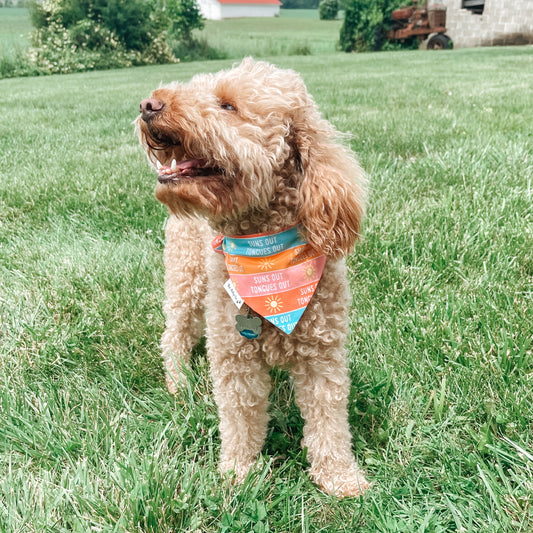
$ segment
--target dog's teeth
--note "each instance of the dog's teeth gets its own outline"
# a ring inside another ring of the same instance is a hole
[[[177,168],[177,163],[175,159],[173,159],[171,165],[171,169],[172,171],[176,171],[178,167]]]
[[[158,170],[162,168],[163,166],[158,159],[157,161],[156,159],[156,167]]]

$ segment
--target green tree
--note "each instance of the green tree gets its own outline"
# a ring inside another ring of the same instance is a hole
[[[170,26],[169,31],[170,35],[180,41],[189,41],[193,39],[192,32],[196,29],[201,30],[204,26],[204,20],[201,14],[196,0],[167,0],[165,10],[170,20]]]
[[[322,20],[333,20],[337,18],[338,13],[339,9],[339,5],[338,0],[322,0],[319,5],[319,18]]]
[[[319,5],[319,0],[282,0],[283,8],[288,9],[317,9]]]
[[[402,5],[410,4],[407,0],[345,0],[345,16],[343,24],[340,31],[339,40],[339,47],[345,52],[375,50],[381,48],[383,33],[389,25],[392,11]]]

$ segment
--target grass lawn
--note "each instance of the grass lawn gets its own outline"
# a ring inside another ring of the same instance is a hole
[[[277,57],[278,65],[299,70],[325,115],[352,138],[351,143],[371,177],[372,188],[363,240],[348,261],[353,290],[352,335],[349,344],[353,384],[350,405],[354,450],[373,486],[364,499],[340,500],[323,495],[307,478],[305,455],[299,447],[303,426],[285,373],[273,371],[272,419],[266,448],[254,474],[241,486],[230,488],[216,473],[219,439],[204,350],[200,346],[186,388],[174,398],[165,391],[158,346],[162,327],[162,263],[164,208],[153,198],[154,179],[131,129],[141,99],[160,83],[231,65],[231,61],[202,63],[0,81],[0,222],[0,532],[330,532],[531,532],[533,528],[533,98],[533,48],[521,47],[449,51]]]
[[[31,30],[31,24],[28,10],[24,8],[0,8],[0,50],[5,46],[18,42],[21,44],[28,44],[27,35]]]
[[[227,56],[233,58],[240,58],[245,55],[262,56],[260,57],[283,55],[314,55],[335,52],[342,20],[324,21],[318,19],[318,12],[314,10],[283,10],[280,18],[231,19],[220,21],[206,21],[205,29],[199,34],[205,37],[211,46],[226,52]]]
[[[1,70],[1,64],[4,59],[13,60],[14,57],[23,53],[29,45],[29,33],[31,30],[31,24],[29,14],[27,9],[19,8],[0,8],[0,72]]]

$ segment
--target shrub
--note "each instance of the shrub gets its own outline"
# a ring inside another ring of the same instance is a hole
[[[28,55],[30,60],[41,73],[66,73],[96,69],[115,68],[130,66],[141,63],[140,53],[135,51],[127,51],[114,34],[106,28],[101,27],[88,19],[80,22],[69,29],[54,21],[48,26],[33,31],[32,36],[33,45],[30,49]]]
[[[322,0],[319,5],[319,18],[322,20],[332,20],[336,19],[338,14],[339,8],[338,0]]]
[[[317,9],[319,5],[319,0],[282,0],[282,7],[285,9]]]
[[[15,50],[4,51],[0,56],[0,79],[35,75],[39,74],[38,70],[29,61],[25,52],[19,49],[13,49]]]
[[[288,55],[298,55],[303,56],[312,55],[312,51],[311,48],[307,42],[298,42],[291,45],[288,51]]]
[[[199,10],[196,0],[167,0],[165,10],[169,19],[169,30],[170,36],[185,43],[192,40],[192,32],[196,29],[201,30],[204,26],[204,20]]]
[[[174,56],[181,61],[187,62],[201,60],[207,60],[228,59],[228,54],[227,53],[211,46],[205,38],[201,38],[197,39],[191,39],[188,43],[181,40],[174,42],[172,49]]]
[[[339,44],[340,49],[347,52],[375,50],[380,49],[383,43],[383,35],[389,23],[392,11],[401,5],[405,5],[409,3],[404,0],[345,0],[345,16],[343,24],[340,31]]]
[[[29,55],[30,60],[41,73],[63,73],[95,69],[125,67],[134,65],[177,62],[169,43],[171,39],[181,41],[181,46],[197,48],[191,32],[204,26],[195,0],[105,0],[35,0],[30,7],[31,19],[34,27]]]

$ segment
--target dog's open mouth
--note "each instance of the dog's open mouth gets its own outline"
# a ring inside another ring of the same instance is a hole
[[[191,179],[201,177],[213,177],[223,174],[223,170],[216,167],[209,167],[204,160],[194,159],[190,159],[178,162],[174,158],[170,166],[164,166],[157,160],[158,180],[161,183],[173,183],[186,179]]]

